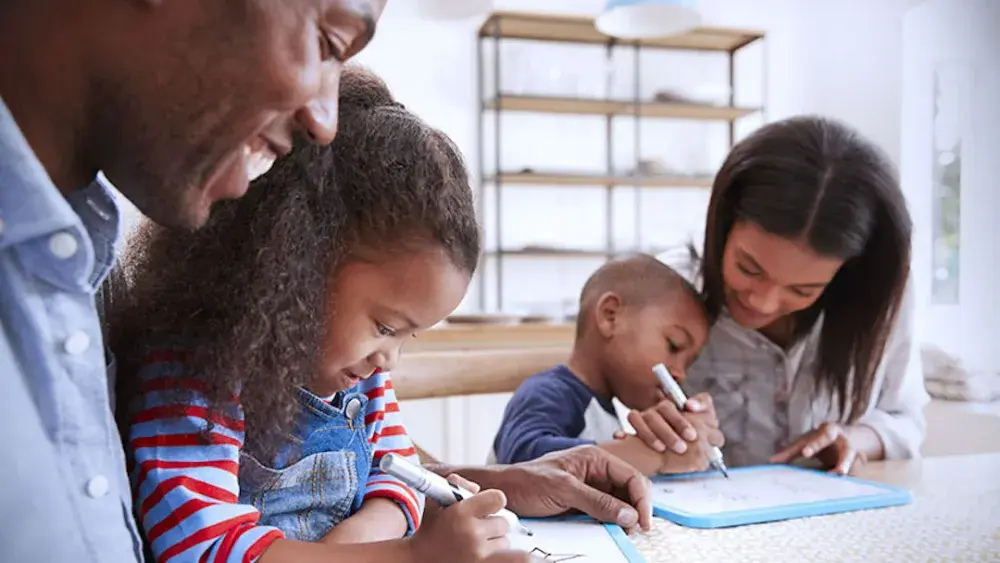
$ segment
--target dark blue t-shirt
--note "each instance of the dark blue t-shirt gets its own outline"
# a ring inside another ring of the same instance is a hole
[[[567,449],[579,445],[611,440],[615,431],[622,428],[611,400],[597,395],[563,364],[531,377],[519,387],[505,409],[504,415],[493,446],[493,457],[496,462],[507,464],[533,460],[549,452]]]

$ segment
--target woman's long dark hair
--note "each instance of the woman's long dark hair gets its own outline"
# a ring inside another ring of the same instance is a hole
[[[818,300],[810,307],[794,314],[794,335],[797,340],[810,331],[822,311],[824,318],[819,343],[817,384],[833,391],[842,419],[852,422],[866,412],[885,345],[896,319],[909,276],[911,237],[911,222],[893,165],[879,149],[848,127],[836,121],[815,117],[797,117],[764,126],[735,146],[714,180],[708,211],[701,271],[707,308],[714,319],[724,305],[722,261],[727,240],[735,221],[748,221],[777,236],[804,240],[817,254],[846,260]]]
[[[290,428],[296,412],[295,388],[309,383],[319,366],[329,276],[349,253],[360,251],[366,256],[441,248],[459,269],[471,275],[479,260],[480,238],[468,176],[459,151],[446,135],[432,128],[395,101],[384,83],[370,72],[354,67],[345,69],[341,81],[339,133],[332,145],[322,148],[299,141],[290,155],[279,160],[271,171],[253,183],[244,199],[217,204],[206,227],[186,234],[145,223],[129,246],[109,314],[111,346],[119,361],[119,413],[135,391],[135,376],[150,348],[178,343],[190,352],[184,367],[186,374],[207,383],[215,410],[229,411],[229,396],[238,391],[246,422],[246,446],[253,451],[269,452]]]

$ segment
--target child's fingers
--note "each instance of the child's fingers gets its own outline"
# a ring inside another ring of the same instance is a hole
[[[711,395],[706,392],[702,392],[689,398],[685,406],[688,411],[693,412],[714,412],[714,404]]]
[[[506,503],[506,497],[500,490],[487,490],[478,493],[453,506],[459,510],[463,515],[475,518],[483,518],[491,516],[504,507]]]
[[[451,474],[447,476],[447,480],[452,484],[460,488],[462,488],[472,493],[478,493],[481,488],[477,483],[468,480],[456,474]]]
[[[511,525],[505,518],[498,516],[489,516],[476,522],[477,536],[484,540],[492,540],[500,538],[504,538],[511,532]]]
[[[534,557],[530,554],[524,551],[501,551],[503,552],[494,553],[485,559],[483,563],[530,563],[541,560]]]
[[[654,411],[642,413],[635,417],[628,418],[636,431],[636,435],[646,444],[659,453],[665,452],[668,448],[676,453],[681,454],[687,450],[687,445],[662,418],[660,414]]]
[[[697,439],[697,433],[694,427],[678,409],[672,403],[666,402],[661,402],[655,408],[655,410],[669,426],[672,429],[670,433],[674,436],[680,435],[685,439],[689,441],[693,441]],[[670,436],[658,435],[662,440]],[[664,440],[665,444],[671,442]]]
[[[655,451],[661,453],[665,451],[666,447],[652,431],[646,421],[643,413],[636,411],[631,411],[627,417],[630,424],[636,432],[636,436],[640,438],[644,443]]]
[[[703,430],[706,440],[711,446],[718,447],[724,446],[725,440],[723,433],[717,428],[711,428],[711,427]]]

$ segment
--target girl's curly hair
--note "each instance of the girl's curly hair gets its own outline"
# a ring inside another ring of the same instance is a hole
[[[295,388],[309,383],[320,363],[326,293],[329,278],[348,255],[360,251],[369,256],[442,248],[458,268],[471,275],[477,266],[481,242],[467,172],[460,153],[450,139],[396,102],[382,79],[358,67],[348,67],[341,78],[339,134],[331,146],[319,147],[298,140],[291,154],[279,160],[271,171],[253,183],[244,199],[218,203],[205,227],[192,233],[167,230],[147,221],[138,229],[115,278],[109,312],[109,341],[118,361],[119,413],[137,390],[137,372],[150,350],[176,344],[189,351],[184,373],[206,382],[214,409],[228,411],[228,397],[238,392],[246,423],[246,448],[262,453],[271,452],[291,428],[296,411]]]

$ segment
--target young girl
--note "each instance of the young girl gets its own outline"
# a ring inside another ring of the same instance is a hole
[[[378,469],[379,458],[391,451],[418,461],[402,422],[389,375],[404,343],[451,312],[463,297],[478,261],[480,242],[466,171],[454,144],[394,101],[382,81],[359,69],[348,69],[341,80],[340,133],[331,147],[313,147],[301,142],[240,200],[219,204],[205,229],[181,235],[146,223],[126,258],[129,298],[116,302],[112,314],[112,344],[122,365],[120,379],[136,381],[136,388],[121,393],[131,415],[127,432],[137,513],[156,561],[400,561],[476,561],[504,545],[506,525],[498,519],[481,519],[502,507],[503,495],[487,492],[449,508],[420,531],[423,497]]]
[[[708,311],[717,318],[701,357],[686,373],[690,391],[710,393],[726,443],[724,454],[732,466],[812,458],[824,468],[846,474],[857,461],[906,458],[918,455],[924,434],[923,408],[928,403],[913,334],[913,304],[907,288],[910,260],[911,222],[894,170],[882,152],[843,124],[820,118],[794,118],[762,127],[734,148],[715,179],[708,211],[704,254],[700,267]],[[677,440],[654,412],[632,413],[630,420],[647,443],[660,439],[669,444]]]

